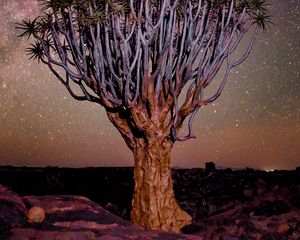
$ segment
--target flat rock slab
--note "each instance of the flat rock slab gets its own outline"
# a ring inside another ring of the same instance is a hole
[[[146,230],[137,226],[133,225],[129,222],[116,216],[104,209],[99,205],[84,197],[64,195],[66,196],[26,196],[22,198],[27,208],[35,206],[43,208],[45,212],[46,216],[45,220],[41,223],[37,224],[31,224],[27,223],[22,226],[13,227],[8,235],[0,239],[11,240],[84,240],[124,240],[128,239],[145,240],[150,239],[177,240],[201,240],[202,237],[184,234],[177,234]]]
[[[93,202],[87,198],[79,196],[65,195],[60,196],[27,196],[23,197],[24,201],[29,208],[35,206],[43,208],[45,212],[46,216],[46,221],[40,225],[42,226],[47,224],[49,225],[53,225],[57,222],[61,222],[80,221],[78,220],[93,222],[103,224],[112,224],[114,223],[126,226],[132,225],[129,221],[124,220],[121,218],[114,215],[97,204]]]

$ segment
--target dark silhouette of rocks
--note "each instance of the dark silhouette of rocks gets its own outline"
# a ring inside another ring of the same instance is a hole
[[[205,170],[208,172],[214,172],[216,169],[215,163],[213,162],[206,162],[205,165]]]
[[[263,201],[257,206],[252,209],[255,215],[258,216],[265,216],[269,217],[274,215],[278,215],[282,214],[287,213],[289,212],[291,208],[287,201],[281,200],[276,200],[272,201],[266,200],[268,201]]]
[[[24,225],[26,222],[26,216],[27,210],[22,200],[18,195],[7,188],[1,185],[0,186],[0,232],[3,236],[7,236],[8,235],[11,228],[18,227]],[[0,234],[0,238],[1,240],[1,236]]]
[[[300,169],[288,171],[284,170],[269,172],[247,168],[240,170],[227,169],[208,171],[204,169],[176,169],[172,171],[176,198],[183,209],[193,217],[193,223],[182,229],[183,233],[205,239],[244,239],[248,240],[255,239],[300,239]],[[0,170],[0,183],[6,184],[14,191],[21,195],[82,195],[99,204],[93,203],[89,200],[91,204],[101,205],[113,214],[105,220],[105,224],[117,224],[123,226],[121,221],[129,220],[131,201],[133,189],[133,168],[91,168],[79,169],[57,168],[2,168]],[[89,218],[78,219],[85,214],[85,209],[76,209],[77,213],[65,213],[56,217],[62,222],[74,222],[72,223],[64,223],[63,226],[69,229],[76,228],[80,225],[104,224],[103,220],[97,219],[97,214],[91,214]],[[27,209],[36,204],[37,200],[42,201],[37,197],[22,197]],[[46,214],[46,222],[42,226],[48,223],[54,224],[53,216]],[[62,208],[58,201],[50,201],[45,205],[54,208],[50,203]],[[179,239],[185,239],[186,235],[178,235]],[[133,227],[126,221],[126,227]],[[120,216],[116,219],[111,216]],[[50,196],[45,196],[50,200]],[[174,234],[172,239],[176,239]]]

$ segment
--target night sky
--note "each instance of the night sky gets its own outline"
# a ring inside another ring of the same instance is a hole
[[[186,142],[177,142],[173,150],[173,166],[186,167],[203,167],[205,162],[214,161],[217,166],[239,168],[250,167],[264,169],[290,169],[300,166],[300,11],[300,0],[270,0],[274,26],[267,31],[259,34],[253,50],[249,58],[232,72],[230,80],[221,96],[216,102],[201,109],[194,123],[194,132],[197,138]],[[32,0],[2,0],[0,12],[0,165],[37,166],[64,166],[73,167],[96,166],[131,166],[133,162],[132,155],[121,136],[109,121],[102,107],[89,102],[78,102],[68,95],[67,91],[52,75],[44,65],[28,60],[24,50],[29,42],[25,39],[18,39],[14,23],[23,19],[38,15],[38,4]]]

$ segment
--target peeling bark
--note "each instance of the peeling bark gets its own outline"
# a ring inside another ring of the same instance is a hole
[[[176,201],[174,194],[170,163],[170,156],[173,143],[168,140],[156,139],[155,138],[147,141],[143,139],[138,139],[134,151],[134,157],[135,163],[134,174],[135,186],[132,204],[131,218],[132,222],[148,229],[179,232],[181,228],[191,223],[191,216],[181,209]]]
[[[149,119],[144,119],[141,111],[135,112],[132,108],[133,113],[137,113],[139,116],[134,115],[135,123],[142,127],[143,125],[145,129],[142,135],[138,137],[133,134],[127,122],[119,113],[107,112],[109,119],[117,128],[123,137],[129,148],[133,151],[135,164],[134,175],[135,185],[134,194],[132,202],[132,207],[131,218],[132,222],[148,229],[168,231],[175,232],[179,232],[182,227],[191,223],[191,217],[179,207],[174,195],[172,178],[171,173],[171,161],[170,156],[173,143],[160,128],[160,124],[156,124]],[[142,117],[142,122],[136,119]]]

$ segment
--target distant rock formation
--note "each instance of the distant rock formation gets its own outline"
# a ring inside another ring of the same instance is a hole
[[[213,162],[206,162],[205,165],[205,170],[208,172],[214,172],[216,169],[215,163]]]

